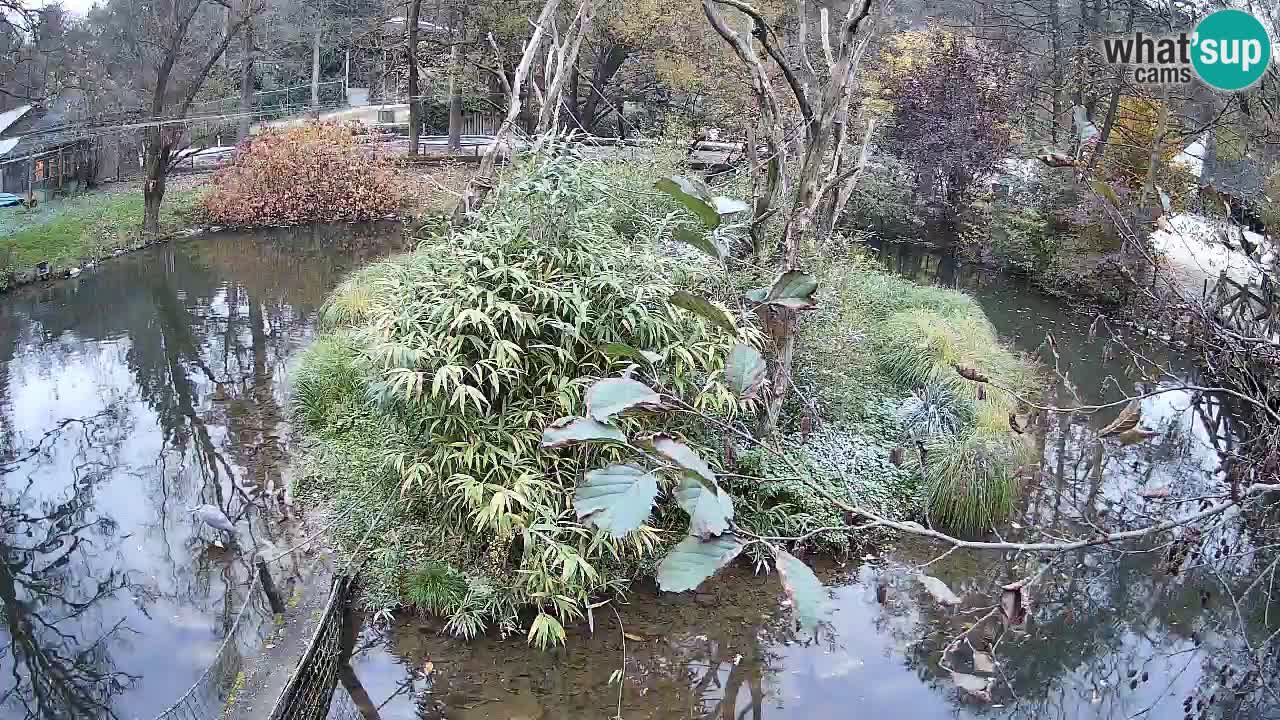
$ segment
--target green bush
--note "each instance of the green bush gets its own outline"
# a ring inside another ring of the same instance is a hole
[[[590,595],[621,588],[667,541],[660,528],[644,527],[619,541],[577,523],[569,502],[583,469],[619,458],[617,449],[539,450],[543,427],[580,410],[584,390],[593,380],[622,372],[627,364],[601,351],[607,343],[624,343],[662,353],[669,392],[693,399],[696,406],[729,417],[737,410],[737,399],[718,379],[730,341],[668,302],[673,263],[627,241],[614,230],[620,213],[598,189],[601,176],[590,166],[564,158],[533,160],[497,189],[481,217],[463,230],[422,240],[416,251],[360,270],[339,286],[321,314],[329,333],[304,358],[295,383],[295,407],[309,425],[314,443],[306,491],[339,507],[356,504],[366,518],[386,504],[393,533],[380,546],[370,598],[384,607],[406,603],[450,610],[450,627],[466,635],[495,622],[507,632],[519,626],[518,608],[533,606],[541,613],[530,628],[530,640],[543,646],[562,638],[562,622],[580,618]],[[436,562],[466,574],[467,590],[457,607],[438,599],[439,572],[416,571],[404,591],[404,568],[430,567]],[[629,434],[645,428],[643,417],[620,421]]]
[[[886,274],[862,257],[833,261],[820,270],[823,304],[802,327],[795,375],[804,391],[810,393],[832,423],[852,426],[855,437],[866,439],[876,457],[886,457],[891,447],[920,440],[926,444],[927,468],[920,474],[924,509],[936,523],[964,530],[986,526],[1005,515],[1017,493],[1016,470],[1026,462],[1026,440],[1010,431],[1007,417],[1019,407],[1009,394],[962,378],[952,365],[976,369],[1018,394],[1034,394],[1041,383],[1034,363],[1004,348],[979,306],[969,297],[956,291],[924,286]],[[876,477],[886,477],[899,500],[911,497],[914,489],[897,475],[875,471]],[[845,476],[857,478],[868,470],[846,468]],[[910,448],[904,455],[918,463],[918,453]],[[911,508],[896,507],[897,514],[910,514]],[[930,430],[921,433],[922,421]],[[822,451],[829,456],[847,454]]]

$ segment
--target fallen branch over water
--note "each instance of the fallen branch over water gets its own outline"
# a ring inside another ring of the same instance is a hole
[[[868,522],[837,527],[825,527],[813,532],[853,532],[882,527],[944,543],[953,549],[993,551],[1064,552],[1134,540],[1162,533],[1216,516],[1268,492],[1280,492],[1280,484],[1256,483],[1244,489],[1238,500],[1233,498],[1184,517],[1165,521],[1137,529],[1101,534],[1072,541],[1050,542],[997,542],[964,540],[914,522],[900,522],[888,519],[867,508],[844,501],[806,475],[790,456],[769,444],[730,424],[710,416],[675,398],[671,398],[681,412],[697,415],[706,421],[741,438],[774,455],[788,464],[808,487],[836,506],[855,517],[866,518]],[[770,537],[757,539],[777,541],[802,540],[815,533],[793,538]],[[841,479],[848,487],[850,480],[841,469]]]

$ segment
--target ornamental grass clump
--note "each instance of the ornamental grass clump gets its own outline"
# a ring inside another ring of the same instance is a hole
[[[538,611],[527,632],[531,642],[544,646],[564,639],[563,623],[583,618],[590,595],[622,588],[668,541],[661,507],[654,521],[619,539],[577,521],[570,501],[585,470],[620,459],[622,451],[608,445],[577,446],[553,452],[538,449],[545,427],[581,410],[585,389],[600,378],[620,375],[633,361],[606,352],[612,343],[642,348],[660,355],[668,390],[721,417],[735,414],[739,401],[720,379],[732,340],[669,302],[668,263],[616,234],[616,213],[595,187],[590,167],[565,157],[533,160],[501,185],[481,215],[464,229],[422,240],[416,251],[360,270],[339,286],[322,312],[327,334],[304,358],[295,380],[295,408],[312,432],[304,482],[313,496],[359,507],[360,521],[340,531],[356,537],[384,504],[389,510],[371,566],[371,600],[381,606],[412,604],[445,616],[452,631],[471,636],[495,624],[505,632],[524,627],[517,614],[530,606]],[[629,434],[655,424],[654,417],[625,416],[615,422]]]

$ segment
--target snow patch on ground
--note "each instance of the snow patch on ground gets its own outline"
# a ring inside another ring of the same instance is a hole
[[[1264,238],[1256,233],[1228,227],[1225,222],[1199,215],[1178,214],[1168,216],[1173,232],[1163,229],[1154,230],[1151,237],[1155,249],[1165,260],[1165,268],[1185,291],[1198,295],[1203,291],[1207,280],[1210,290],[1222,273],[1240,283],[1251,282],[1256,284],[1262,279],[1262,266],[1275,258],[1275,250],[1271,247],[1263,248],[1261,256],[1263,263],[1251,258],[1240,249],[1241,235],[1251,246],[1262,246]]]

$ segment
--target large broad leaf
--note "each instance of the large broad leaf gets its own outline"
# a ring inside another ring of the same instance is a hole
[[[765,380],[767,367],[766,362],[761,353],[751,346],[740,343],[734,346],[726,362],[724,374],[727,382],[741,398],[748,399],[754,397]]]
[[[690,533],[704,539],[718,535],[728,530],[733,516],[733,504],[731,496],[713,482],[708,484],[693,473],[685,473],[676,492],[676,497],[679,504],[690,515]]]
[[[626,443],[626,435],[617,428],[597,421],[591,418],[565,417],[555,421],[544,430],[540,447],[552,449],[562,447],[575,442],[606,441]]]
[[[791,270],[782,274],[766,292],[761,289],[751,290],[745,296],[752,301],[776,305],[795,310],[811,309],[815,306],[812,296],[817,287],[817,280],[803,271]]]
[[[724,309],[704,298],[685,291],[676,291],[667,299],[672,304],[695,313],[713,322],[736,336],[738,331],[735,323]]]
[[[742,540],[731,533],[725,533],[707,541],[695,536],[689,536],[676,545],[657,567],[657,580],[661,590],[669,592],[682,592],[695,589],[704,581],[735,558],[746,545]]]
[[[715,474],[707,463],[691,448],[671,435],[663,434],[658,434],[649,439],[648,444],[657,452],[686,470],[691,471],[713,483],[716,479]]]
[[[830,614],[829,598],[826,590],[811,569],[801,561],[785,551],[775,547],[774,552],[775,564],[785,591],[791,601],[802,630],[810,633],[815,632],[819,623],[826,621]]]
[[[713,199],[705,184],[699,180],[681,176],[673,176],[669,178],[662,178],[655,183],[655,188],[670,195],[696,215],[708,229],[715,229],[720,223],[720,215],[713,203]]]
[[[806,273],[796,270],[789,270],[780,275],[771,287],[768,297],[769,301],[784,298],[810,298],[818,286],[816,279]]]
[[[597,382],[588,389],[586,395],[587,414],[597,421],[606,422],[616,414],[635,408],[656,408],[661,406],[661,398],[657,393],[643,383],[627,378],[608,378]]]
[[[1089,141],[1099,135],[1099,131],[1093,122],[1089,120],[1087,110],[1081,106],[1074,106],[1072,110],[1073,114],[1073,123],[1075,127],[1078,141],[1082,144]]]
[[[612,464],[603,468],[587,472],[582,483],[576,488],[574,496],[574,507],[579,519],[609,532],[615,538],[620,538],[639,527],[648,518],[658,489],[656,476],[632,465]]]
[[[708,234],[690,227],[677,227],[673,232],[673,238],[693,247],[714,258],[719,262],[724,262],[726,254],[725,250]]]

